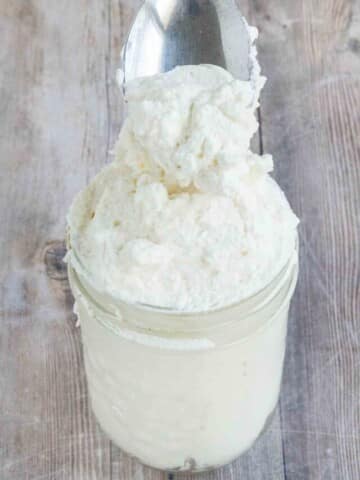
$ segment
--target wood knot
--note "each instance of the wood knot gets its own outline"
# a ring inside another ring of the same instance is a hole
[[[66,247],[64,241],[53,241],[48,243],[45,249],[44,256],[44,260],[47,276],[53,280],[60,281],[67,281],[67,266],[63,260],[66,253]]]
[[[360,54],[360,40],[357,38],[350,38],[349,43],[349,47],[352,52],[356,54]]]

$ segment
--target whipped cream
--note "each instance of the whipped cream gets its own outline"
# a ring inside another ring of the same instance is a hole
[[[279,186],[269,175],[274,166],[271,155],[257,155],[250,150],[250,142],[258,127],[255,111],[258,105],[258,96],[266,80],[258,75],[255,88],[253,81],[246,82],[235,79],[227,71],[212,65],[179,67],[168,73],[136,80],[127,85],[128,115],[114,151],[114,162],[103,170],[84,191],[77,196],[68,216],[71,244],[68,259],[77,272],[86,276],[96,289],[130,303],[138,303],[187,312],[206,311],[232,304],[252,295],[268,284],[285,265],[295,248],[296,229],[298,222]]]
[[[114,151],[114,159],[75,200],[69,215],[69,277],[81,324],[85,365],[92,407],[104,431],[124,450],[150,466],[171,471],[200,471],[226,464],[246,451],[260,435],[276,406],[281,382],[289,305],[297,279],[296,218],[279,186],[270,176],[273,166],[271,155],[258,156],[250,150],[250,141],[258,127],[255,112],[263,82],[254,44],[251,49],[252,71],[249,82],[238,81],[221,68],[207,65],[180,67],[166,74],[137,80],[127,85],[128,115]],[[164,307],[172,310],[155,310],[138,304]],[[253,41],[257,30],[248,28]],[[217,308],[237,304],[223,310]]]

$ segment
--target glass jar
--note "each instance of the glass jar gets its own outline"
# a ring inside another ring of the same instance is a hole
[[[144,306],[122,303],[96,291],[83,275],[76,272],[69,265],[69,276],[81,325],[87,379],[93,410],[102,428],[119,447],[145,464],[165,471],[202,471],[219,467],[232,461],[249,449],[261,433],[277,405],[281,381],[285,348],[288,312],[298,275],[298,254],[296,248],[288,263],[270,284],[259,293],[239,303],[220,310],[196,314],[189,314]]]

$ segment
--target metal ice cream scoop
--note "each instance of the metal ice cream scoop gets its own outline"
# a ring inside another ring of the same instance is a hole
[[[246,22],[234,0],[145,0],[136,18],[122,52],[120,69],[123,73],[123,87],[130,80],[139,77],[152,75],[168,71],[176,66],[181,65],[213,64],[225,68],[237,78],[243,80],[250,80],[253,64],[253,60],[250,54],[251,48],[251,40]]]

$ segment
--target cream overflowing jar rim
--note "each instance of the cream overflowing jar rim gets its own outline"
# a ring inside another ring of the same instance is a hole
[[[289,260],[279,273],[264,287],[258,292],[251,296],[233,304],[216,309],[199,312],[186,312],[167,309],[149,305],[137,304],[132,304],[113,297],[106,293],[98,291],[91,283],[91,277],[87,275],[85,270],[75,255],[76,263],[75,269],[71,262],[68,267],[71,285],[77,301],[81,297],[85,302],[92,315],[106,327],[115,333],[124,329],[136,331],[146,335],[164,336],[165,338],[189,336],[193,338],[206,335],[235,327],[239,327],[243,324],[243,330],[237,337],[243,340],[257,332],[262,327],[266,326],[290,300],[296,285],[298,273],[298,237],[296,236],[295,247],[290,256]],[[263,321],[252,324],[250,319],[262,317]],[[72,261],[74,258],[74,250],[72,250]],[[275,308],[270,308],[273,304]]]

